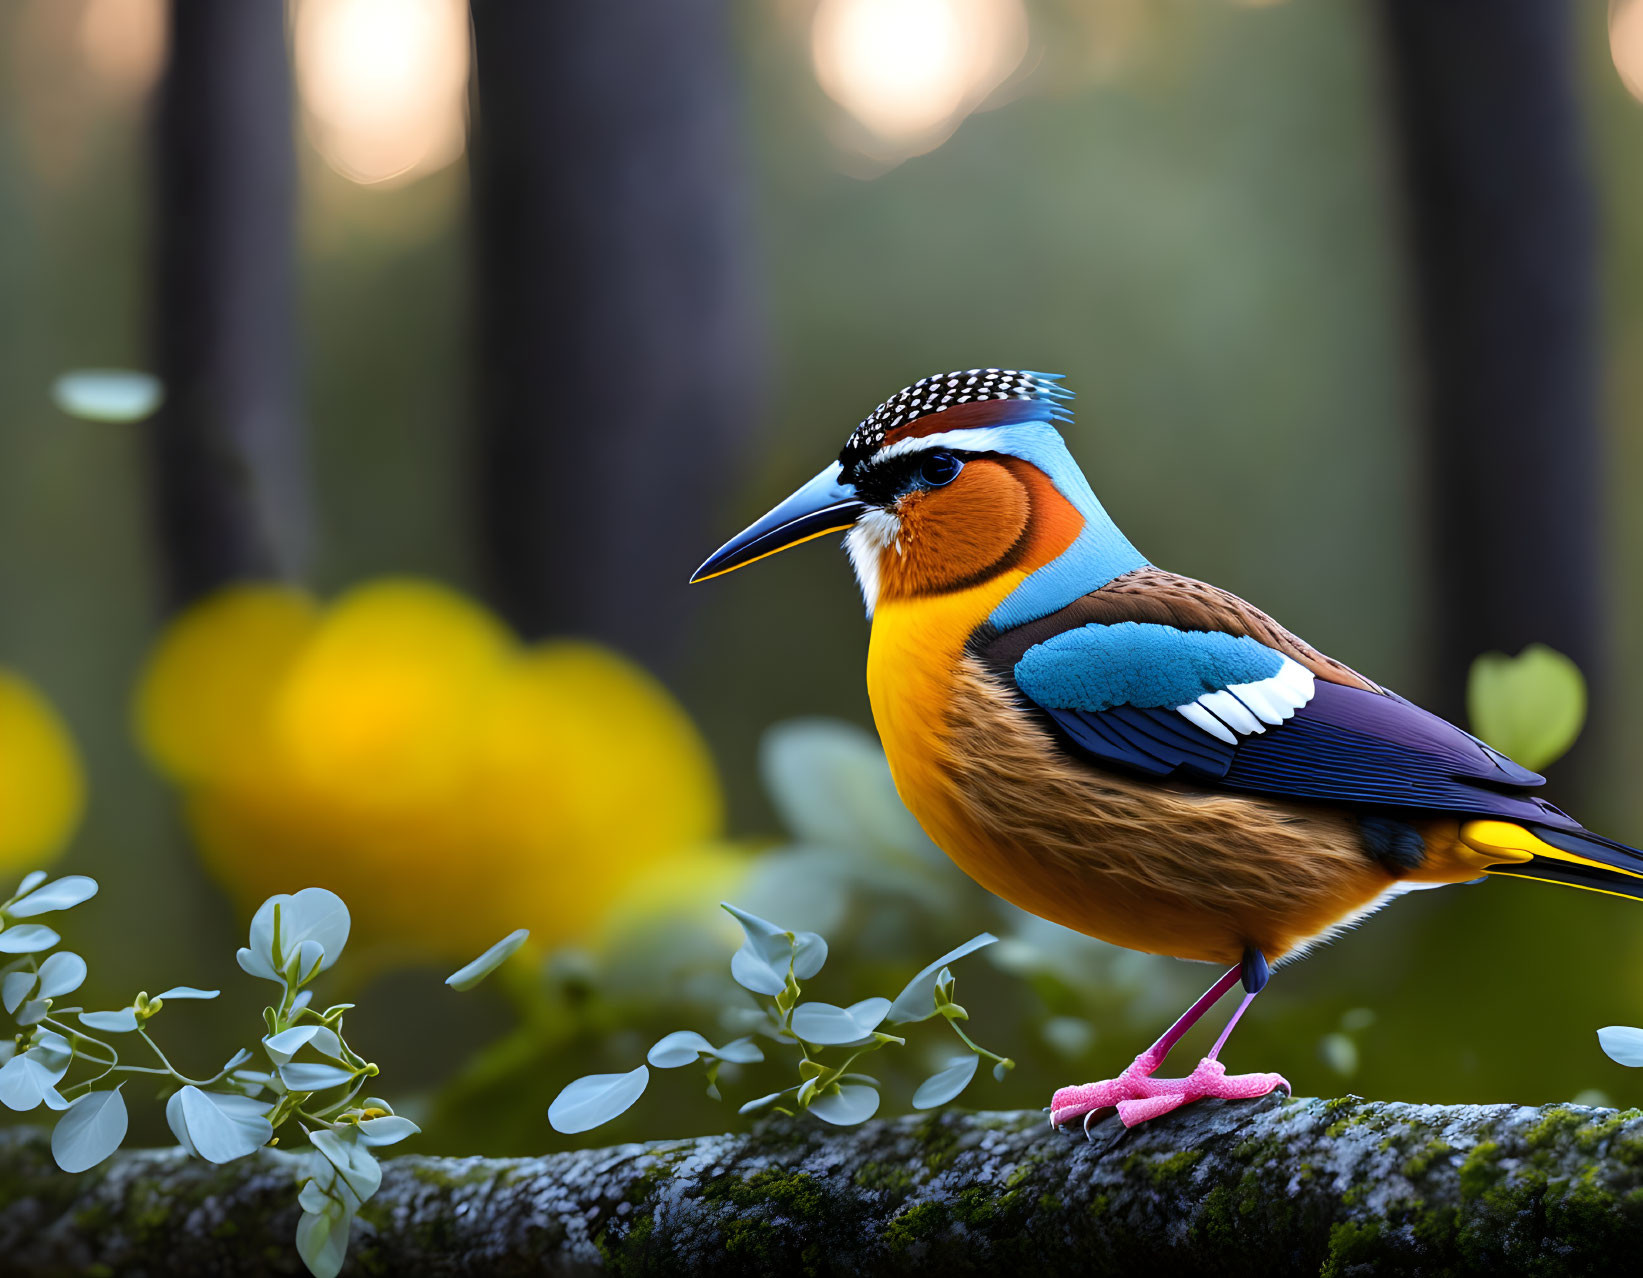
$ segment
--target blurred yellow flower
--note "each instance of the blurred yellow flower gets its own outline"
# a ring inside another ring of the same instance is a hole
[[[80,759],[67,728],[48,701],[20,677],[0,669],[0,871],[37,869],[56,855],[72,836],[83,810],[85,788]]]
[[[150,656],[136,696],[136,725],[140,743],[158,768],[175,780],[190,784],[254,778],[275,765],[271,756],[273,700],[291,665],[318,625],[319,606],[307,593],[282,586],[258,585],[226,588],[187,610],[171,624]]]
[[[358,940],[382,959],[465,958],[516,927],[529,927],[538,945],[597,941],[607,915],[649,883],[689,871],[723,827],[722,797],[713,761],[691,720],[658,682],[627,660],[592,643],[553,642],[522,649],[488,612],[443,586],[393,579],[361,586],[321,612],[297,592],[274,586],[239,586],[181,615],[157,646],[137,696],[139,735],[155,765],[183,787],[189,819],[207,865],[245,909],[272,893],[314,883],[348,900]]]

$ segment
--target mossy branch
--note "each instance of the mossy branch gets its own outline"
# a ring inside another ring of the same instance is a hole
[[[1032,1272],[1036,1275],[1196,1271],[1230,1274],[1601,1272],[1643,1248],[1643,1114],[1576,1107],[1450,1106],[1274,1099],[1254,1104],[1203,1103],[1127,1134],[1111,1119],[1083,1134],[1050,1130],[1042,1113],[946,1114],[881,1121],[851,1131],[774,1119],[746,1133],[507,1160],[401,1157],[386,1162],[383,1185],[358,1222],[346,1273],[478,1275],[613,1273],[734,1274]],[[0,1133],[0,1253],[7,1273],[297,1274],[292,1156],[269,1151],[221,1168],[170,1151],[121,1153],[98,1170],[73,1178],[54,1169],[43,1134],[26,1130]]]

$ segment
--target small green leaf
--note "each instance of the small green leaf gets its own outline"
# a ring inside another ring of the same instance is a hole
[[[221,992],[217,990],[207,990],[189,986],[174,986],[153,997],[162,1000],[176,999],[181,1000],[205,1000],[217,998]]]
[[[996,942],[998,938],[990,933],[984,932],[945,954],[921,970],[896,997],[885,1018],[892,1023],[911,1023],[927,1019],[935,1014],[935,990],[942,971],[948,964]]]
[[[915,1091],[911,1104],[916,1109],[929,1109],[948,1103],[964,1091],[972,1080],[977,1070],[980,1058],[972,1053],[954,1059],[942,1070],[926,1079]]]
[[[834,1087],[811,1100],[808,1107],[809,1112],[829,1123],[838,1126],[854,1126],[874,1116],[880,1103],[880,1094],[874,1087],[855,1083],[846,1083]]]
[[[296,1246],[300,1257],[314,1278],[337,1278],[345,1261],[353,1215],[344,1205],[330,1199],[325,1209],[319,1213],[306,1211],[300,1217],[296,1233]]]
[[[747,1064],[760,1062],[765,1059],[762,1049],[749,1036],[733,1040],[712,1052],[719,1060],[730,1063]]]
[[[314,1062],[289,1062],[278,1067],[278,1074],[282,1083],[291,1091],[315,1092],[351,1083],[356,1074],[353,1070],[340,1066]]]
[[[612,1073],[586,1076],[575,1080],[564,1088],[549,1107],[549,1122],[554,1129],[564,1134],[574,1134],[590,1130],[619,1116],[637,1101],[648,1085],[648,1067],[642,1065],[625,1074]]]
[[[40,985],[39,998],[58,998],[79,988],[87,976],[87,966],[85,960],[77,954],[69,951],[59,951],[46,958],[41,965],[39,975]]]
[[[0,982],[0,1002],[8,1013],[14,1013],[17,1009],[32,993],[38,980],[37,974],[32,970],[19,970],[7,974]]]
[[[728,903],[722,905],[744,928],[745,942],[732,958],[731,969],[735,981],[754,992],[771,996],[781,994],[785,987],[789,964],[798,980],[810,979],[820,971],[827,958],[827,944],[821,936],[812,932],[790,932]]]
[[[105,1091],[93,1091],[75,1100],[56,1123],[51,1140],[52,1155],[62,1171],[74,1173],[86,1171],[102,1162],[116,1151],[125,1137],[128,1126],[127,1110],[119,1089]]]
[[[315,1147],[335,1168],[338,1176],[361,1204],[369,1200],[380,1186],[382,1175],[381,1167],[356,1128],[344,1127],[336,1130],[320,1128],[310,1133],[310,1138]]]
[[[56,378],[51,387],[52,400],[58,409],[66,415],[90,421],[116,423],[141,421],[151,415],[163,399],[163,388],[159,379],[151,374],[132,370],[116,369],[82,369],[65,373]]]
[[[1468,712],[1475,734],[1529,770],[1540,770],[1564,755],[1579,735],[1586,717],[1587,692],[1584,678],[1573,660],[1543,644],[1531,644],[1514,658],[1501,653],[1484,653],[1473,662],[1468,683]]]
[[[647,1054],[647,1061],[653,1067],[665,1069],[677,1068],[695,1063],[702,1054],[713,1054],[714,1048],[710,1041],[698,1033],[687,1030],[679,1030],[668,1034],[654,1044]]]
[[[794,1009],[791,1025],[794,1034],[805,1042],[820,1045],[842,1045],[866,1038],[883,1021],[891,1006],[890,1000],[879,997],[863,1000],[846,1008],[824,1003],[804,1003]]]
[[[518,929],[502,939],[478,957],[446,978],[445,983],[457,990],[464,991],[473,988],[522,946],[529,937],[528,929]]]
[[[48,950],[57,945],[61,938],[57,932],[46,926],[37,924],[27,924],[7,928],[0,932],[0,953],[21,954],[36,953]]]
[[[275,1035],[267,1036],[262,1040],[265,1050],[277,1067],[289,1061],[303,1048],[321,1036],[322,1032],[330,1036],[319,1045],[321,1051],[328,1046],[333,1050],[322,1054],[336,1056],[338,1049],[336,1036],[315,1023],[292,1027]]]
[[[784,1096],[798,1090],[798,1085],[748,1101],[738,1108],[738,1115],[750,1115],[770,1107]]]
[[[128,1007],[112,1011],[85,1012],[79,1013],[79,1019],[83,1025],[103,1033],[119,1033],[134,1032],[140,1027],[134,1009]]]
[[[72,1061],[72,1051],[67,1040],[54,1032],[36,1032],[33,1044],[28,1050],[9,1059],[0,1069],[0,1103],[15,1111],[27,1112],[44,1103],[51,1109],[64,1110],[69,1105],[55,1089]]]
[[[1633,1027],[1609,1026],[1597,1031],[1602,1051],[1618,1063],[1630,1067],[1643,1067],[1643,1030]]]
[[[369,1146],[382,1146],[396,1143],[412,1135],[419,1134],[421,1129],[409,1119],[394,1114],[381,1117],[362,1120],[356,1125],[362,1140]]]
[[[166,1104],[166,1120],[173,1134],[185,1150],[214,1164],[223,1164],[248,1155],[265,1145],[274,1133],[267,1119],[270,1106],[253,1098],[228,1093],[208,1092],[188,1084],[173,1094]]]
[[[99,891],[96,881],[85,875],[70,875],[53,881],[35,889],[7,909],[13,917],[31,917],[46,913],[69,909],[91,898]]]
[[[322,971],[328,969],[344,951],[352,923],[347,909],[340,898],[326,889],[311,887],[289,895],[277,895],[266,900],[253,916],[248,946],[237,953],[241,967],[254,976],[283,983],[282,971],[292,959],[300,956],[300,971],[306,976],[315,964]],[[274,952],[276,912],[279,918],[279,954]],[[304,951],[306,942],[315,942]]]

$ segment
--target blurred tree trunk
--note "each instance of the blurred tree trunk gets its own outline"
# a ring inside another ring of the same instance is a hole
[[[606,640],[653,664],[672,656],[689,600],[685,581],[727,530],[725,506],[752,423],[761,362],[749,265],[751,247],[737,93],[724,0],[615,0],[567,5],[528,0],[473,0],[477,92],[471,156],[477,241],[481,434],[478,472],[482,550],[492,596],[505,615],[527,638],[570,631]]]
[[[1431,696],[1435,709],[1462,716],[1466,672],[1475,655],[1493,649],[1515,652],[1530,642],[1543,641],[1573,657],[1594,678],[1602,666],[1602,495],[1595,344],[1594,217],[1575,79],[1574,7],[1546,0],[1381,0],[1383,27],[1407,205],[1429,485],[1430,569],[1436,630]]]
[[[169,60],[158,92],[153,201],[155,370],[164,382],[166,400],[150,424],[150,474],[166,604],[175,608],[233,579],[279,575],[293,570],[304,549],[307,507],[295,377],[293,223],[295,192],[291,91],[284,0],[170,0]]]

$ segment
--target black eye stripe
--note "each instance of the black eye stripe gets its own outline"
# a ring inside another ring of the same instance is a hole
[[[860,499],[879,505],[887,505],[912,490],[942,486],[955,478],[966,462],[989,454],[951,449],[929,449],[861,465],[846,478],[853,482]],[[924,473],[931,459],[938,455],[949,457],[955,463],[946,479],[936,482]]]

